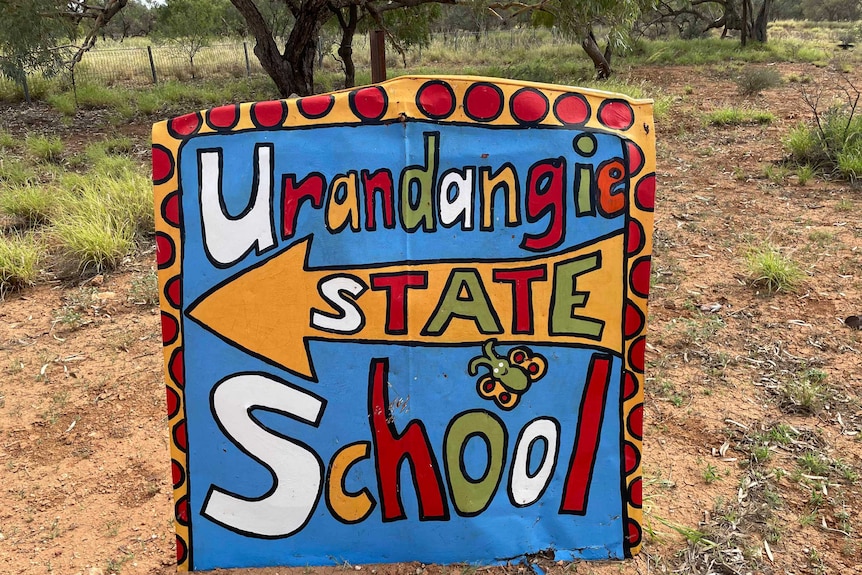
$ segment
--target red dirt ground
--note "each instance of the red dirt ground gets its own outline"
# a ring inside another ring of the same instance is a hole
[[[808,65],[775,65],[785,78],[811,76],[811,83],[789,82],[755,97],[741,98],[727,68],[658,68],[632,71],[632,80],[645,80],[675,100],[669,114],[658,121],[658,180],[645,414],[644,475],[645,546],[640,556],[627,562],[558,564],[542,559],[539,565],[550,573],[862,573],[862,516],[858,507],[862,469],[862,332],[845,327],[841,319],[862,312],[862,191],[845,182],[815,178],[803,185],[791,171],[784,175],[778,163],[786,155],[780,141],[797,122],[811,120],[799,90],[835,87],[835,74]],[[0,572],[11,574],[170,574],[176,567],[158,308],[136,302],[154,264],[152,249],[113,273],[72,287],[55,281],[8,295],[0,310]],[[768,295],[749,285],[745,255],[769,242],[799,264],[806,276],[797,292]],[[382,566],[337,565],[301,571],[326,574],[351,570],[392,575],[489,572],[495,575],[526,572],[529,566],[478,568],[471,566],[425,566],[417,563]],[[770,111],[776,119],[769,125],[707,127],[702,114],[731,106]],[[811,411],[793,403],[787,386],[813,377],[820,383]],[[216,571],[268,575],[300,572],[283,569]],[[148,130],[138,126],[126,130],[146,149]],[[851,79],[862,88],[862,70]],[[822,456],[822,469],[809,465]]]

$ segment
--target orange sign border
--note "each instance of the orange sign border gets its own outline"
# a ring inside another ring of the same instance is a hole
[[[633,145],[636,152],[630,160],[630,198],[627,215],[624,332],[624,372],[622,414],[624,425],[623,461],[626,492],[624,546],[627,557],[639,553],[642,543],[642,431],[645,339],[655,190],[655,138],[652,101],[632,99],[622,95],[587,89],[501,79],[464,76],[404,76],[380,84],[303,98],[222,106],[166,120],[152,126],[155,221],[166,387],[170,432],[178,570],[192,570],[188,493],[188,462],[184,391],[183,336],[181,326],[181,216],[177,162],[182,144],[197,135],[268,129],[281,129],[390,123],[409,120],[433,121],[437,123],[507,127],[551,127],[583,129],[615,134]]]

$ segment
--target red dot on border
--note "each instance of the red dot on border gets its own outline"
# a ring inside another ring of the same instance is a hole
[[[628,231],[626,251],[628,255],[633,255],[640,251],[644,244],[645,240],[643,228],[637,220],[632,219],[628,223]]]
[[[184,496],[177,502],[175,510],[176,515],[178,522],[184,525],[188,525],[189,521],[189,511],[188,498]]]
[[[165,234],[161,233],[156,233],[156,254],[157,266],[161,268],[169,266],[173,263],[175,256],[173,240]]]
[[[627,534],[626,539],[629,547],[635,547],[640,543],[641,539],[641,529],[638,523],[632,519],[628,519],[627,526]]]
[[[187,441],[186,424],[185,420],[181,420],[173,429],[173,434],[177,447],[183,451],[187,451],[188,445]]]
[[[629,176],[632,176],[638,173],[643,167],[645,162],[645,158],[642,150],[638,145],[631,141],[627,141],[626,144],[628,154],[629,172]]]
[[[455,110],[455,99],[453,94],[449,85],[438,81],[432,81],[421,87],[418,93],[417,100],[417,104],[420,110],[427,116],[438,119],[449,116]]]
[[[649,256],[637,259],[632,266],[630,280],[631,290],[637,295],[641,297],[647,297],[649,293],[650,281],[651,261]]]
[[[164,345],[169,345],[176,339],[179,333],[179,325],[176,319],[170,314],[162,311],[161,316],[162,337]]]
[[[644,316],[638,307],[633,302],[629,301],[625,305],[624,324],[625,338],[631,338],[638,334],[644,328]]]
[[[495,119],[502,113],[503,103],[503,98],[499,88],[489,84],[475,84],[468,88],[465,97],[465,106],[467,114],[472,118],[481,121],[489,121]]]
[[[317,95],[303,98],[297,101],[298,107],[303,115],[314,118],[318,118],[328,113],[333,104],[334,100],[333,96],[327,95]]]
[[[512,109],[512,113],[516,120],[523,123],[535,123],[544,119],[548,112],[549,105],[547,99],[537,90],[529,88],[525,88],[517,92],[513,97],[511,103]]]
[[[381,87],[374,86],[363,88],[358,90],[352,94],[352,98],[355,112],[360,118],[372,120],[380,119],[385,113],[386,109],[386,93]]]
[[[589,118],[590,109],[589,105],[584,97],[578,94],[564,94],[557,99],[554,109],[557,118],[561,123],[575,125],[585,123]]]
[[[630,411],[628,418],[628,427],[633,436],[638,439],[642,439],[643,419],[643,405],[639,404]]]
[[[624,448],[624,454],[626,474],[630,474],[635,471],[639,461],[639,453],[633,444],[626,442]]]
[[[179,227],[179,195],[176,191],[167,195],[163,201],[162,206],[162,214],[165,221],[169,224],[175,227]]]
[[[635,203],[638,208],[645,211],[653,211],[654,207],[656,188],[656,181],[655,174],[651,174],[641,179],[637,184],[635,190]]]
[[[629,492],[629,499],[631,504],[636,507],[642,507],[642,482],[641,478],[636,479],[630,484],[628,492]]]
[[[258,126],[265,127],[274,127],[282,123],[286,116],[284,103],[280,100],[259,102],[252,105],[251,111],[253,120]]]
[[[634,121],[634,113],[629,103],[622,100],[606,100],[600,107],[598,113],[598,118],[601,123],[607,127],[612,129],[625,130],[631,127]]]
[[[635,396],[638,390],[639,386],[638,381],[636,376],[633,372],[626,370],[624,378],[624,389],[623,394],[625,401]]]
[[[171,462],[172,484],[175,488],[179,487],[184,481],[184,472],[182,466],[176,460],[172,460]]]
[[[178,535],[176,535],[176,552],[178,565],[184,562],[187,556],[187,547],[185,541]]]
[[[226,129],[232,127],[238,122],[239,110],[236,105],[225,105],[211,109],[208,113],[208,123],[215,128],[220,129]]]
[[[164,292],[168,302],[172,307],[179,308],[181,295],[181,285],[179,276],[175,276],[167,281]]]
[[[645,365],[645,337],[642,336],[634,341],[630,346],[628,355],[630,367],[635,371],[643,373]]]
[[[165,148],[161,146],[152,146],[152,179],[154,183],[162,183],[172,175],[174,166],[174,160],[171,153]]]
[[[170,120],[168,125],[170,130],[180,137],[186,137],[195,133],[201,127],[201,119],[198,113],[190,113]]]
[[[166,386],[166,390],[167,412],[169,419],[175,416],[179,409],[180,404],[180,400],[179,396],[173,388],[169,386]]]
[[[169,372],[174,382],[180,387],[184,387],[183,357],[183,352],[182,348],[177,348],[173,353],[169,362]]]

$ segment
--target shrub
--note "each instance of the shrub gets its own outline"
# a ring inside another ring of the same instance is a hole
[[[4,184],[7,186],[19,186],[31,183],[37,182],[37,176],[33,170],[17,159],[7,158],[0,157],[0,184]]]
[[[11,134],[1,129],[0,130],[0,150],[7,149],[13,149],[17,148],[18,144],[18,140]]]
[[[58,162],[61,158],[64,147],[62,140],[56,136],[42,136],[37,135],[33,136],[28,136],[25,140],[25,145],[29,153],[37,159],[41,161],[50,162]]]
[[[803,186],[807,184],[810,179],[816,174],[816,170],[808,164],[798,166],[796,173],[798,180],[799,184]]]
[[[799,125],[790,132],[784,143],[790,154],[790,160],[799,165],[809,165],[815,168],[835,172],[840,176],[851,181],[856,181],[862,178],[862,117],[854,107],[838,106],[821,113],[814,110],[816,121],[814,126]]]
[[[112,159],[121,159],[129,161],[131,160],[126,156],[131,153],[133,149],[133,143],[130,138],[123,136],[119,137],[111,138],[102,141],[89,144],[86,148],[84,154],[91,165],[97,166],[104,162],[110,163]]]
[[[816,131],[803,124],[799,124],[790,131],[784,142],[785,147],[789,150],[792,160],[801,165],[818,165],[822,163],[825,158],[824,152],[821,148],[819,139],[817,135]]]
[[[22,219],[31,225],[49,222],[57,204],[57,192],[38,185],[28,184],[12,187],[0,192],[0,211],[10,216]]]
[[[752,285],[765,288],[768,293],[775,293],[780,291],[795,292],[804,276],[797,264],[779,251],[776,247],[767,245],[750,251],[745,258]]]
[[[849,149],[845,149],[842,153],[838,155],[838,172],[845,178],[854,182],[862,179],[862,145],[857,145]]]
[[[762,111],[738,109],[739,108],[725,108],[708,113],[705,118],[707,123],[711,125],[721,126],[751,124],[765,125],[770,124],[774,121],[774,115],[768,112]]]
[[[77,190],[64,196],[54,226],[56,235],[63,253],[70,264],[80,270],[102,270],[116,267],[134,249],[136,240],[142,235],[153,231],[152,187],[148,179],[129,167],[113,173],[96,173],[81,181],[76,182]]]
[[[70,117],[75,115],[77,108],[74,96],[72,93],[67,92],[65,93],[48,95],[47,101],[49,105],[57,111],[65,116]]]
[[[781,75],[776,69],[761,67],[746,67],[742,71],[736,82],[740,94],[747,96],[759,95],[763,90],[773,88],[781,84]]]
[[[34,284],[37,277],[40,255],[42,251],[36,239],[30,234],[24,235],[16,234],[14,235],[0,237],[0,297],[10,290]]]

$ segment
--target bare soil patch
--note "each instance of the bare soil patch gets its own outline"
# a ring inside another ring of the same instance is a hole
[[[558,564],[548,557],[534,559],[545,572],[602,573],[862,573],[862,515],[857,504],[862,494],[862,332],[843,325],[842,319],[862,312],[862,191],[845,182],[816,178],[803,185],[792,171],[782,169],[782,139],[797,122],[810,120],[795,82],[743,100],[728,74],[707,68],[661,68],[632,71],[633,79],[648,81],[676,99],[669,116],[658,122],[658,179],[645,410],[644,475],[645,545],[640,556],[627,562]],[[118,272],[74,286],[53,282],[7,296],[0,309],[0,570],[12,574],[169,574],[176,568],[158,309],[141,303],[138,291],[150,275],[154,257],[149,252]],[[777,247],[806,273],[798,291],[769,295],[750,285],[744,257],[767,243]],[[414,564],[380,566],[337,565],[308,571],[326,574],[353,570],[385,575],[527,573],[528,565],[487,568]],[[768,111],[776,117],[770,125],[706,126],[703,113],[732,106]],[[782,75],[811,76],[809,87],[832,85],[829,71],[811,66],[775,65]],[[35,118],[20,118],[3,128],[18,135],[46,129],[41,119],[52,112],[41,109]],[[146,148],[148,129],[120,128]],[[265,575],[301,572],[283,569],[216,571]],[[5,109],[4,119],[32,113]],[[862,72],[856,71],[852,81],[862,87]]]

